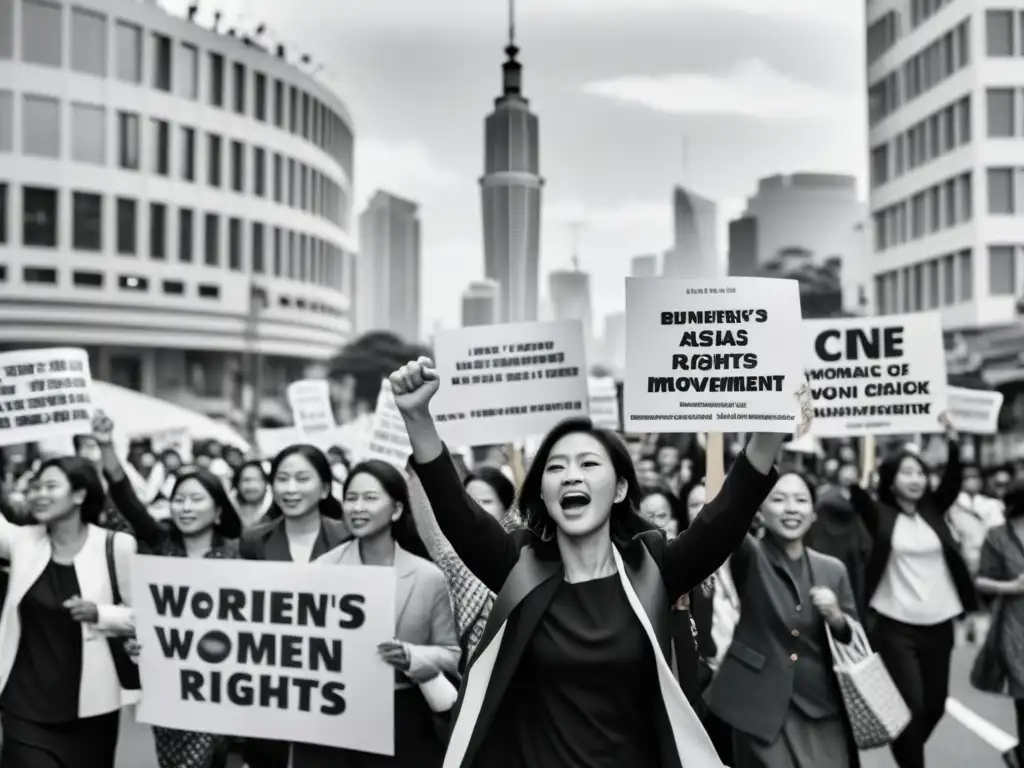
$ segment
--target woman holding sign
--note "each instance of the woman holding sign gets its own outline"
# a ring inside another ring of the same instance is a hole
[[[130,607],[114,605],[114,577],[122,594],[129,595],[127,576],[137,542],[126,534],[109,532],[95,525],[107,501],[99,477],[90,463],[76,456],[45,460],[35,475],[40,488],[32,509],[37,524],[18,527],[0,518],[0,556],[11,562],[7,601],[0,616],[0,707],[3,729],[1,768],[110,768],[114,764],[121,706],[132,702],[119,679],[113,648],[107,638],[134,631],[134,616]]]
[[[397,579],[395,641],[382,644],[378,650],[383,661],[395,669],[395,755],[390,757],[306,744],[293,744],[292,768],[437,768],[444,752],[432,712],[417,685],[443,674],[455,677],[460,652],[444,576],[436,566],[408,550],[421,548],[415,542],[406,480],[396,468],[379,460],[369,460],[354,467],[343,486],[343,516],[355,539],[318,558],[317,563],[340,565],[369,565],[395,568]]]
[[[391,384],[410,437],[415,468],[446,537],[465,564],[498,597],[463,684],[444,768],[487,765],[515,768],[544,768],[571,765],[648,768],[719,768],[723,763],[670,670],[670,606],[713,574],[742,542],[761,502],[775,483],[774,461],[785,435],[757,434],[737,460],[722,489],[684,534],[671,541],[637,514],[640,491],[627,449],[615,434],[592,426],[589,419],[568,419],[546,435],[525,477],[517,507],[528,528],[511,533],[475,504],[463,488],[428,409],[440,383],[432,361],[422,357],[391,375]]]
[[[900,768],[925,768],[925,744],[944,714],[949,685],[951,656],[954,645],[954,619],[977,608],[977,599],[970,573],[944,516],[960,494],[962,478],[957,434],[944,416],[948,445],[948,462],[937,490],[929,490],[929,471],[917,454],[904,449],[879,464],[877,502],[858,486],[851,487],[850,501],[863,520],[874,542],[865,574],[865,593],[873,625],[871,639],[912,713],[912,722],[892,744],[891,751]]]
[[[109,487],[110,496],[120,513],[132,526],[139,541],[153,554],[158,556],[227,559],[237,558],[241,523],[222,482],[208,470],[196,469],[179,473],[170,492],[170,520],[163,523],[154,519],[138,496],[124,472],[112,443],[114,422],[99,409],[93,418],[93,436],[101,448],[101,462]],[[224,763],[229,740],[222,736],[153,726],[153,730],[158,762],[161,768],[211,768]]]
[[[240,556],[244,559],[308,563],[350,539],[351,535],[341,517],[340,505],[331,494],[333,478],[329,461],[321,450],[310,444],[294,444],[280,451],[271,463],[270,476],[273,501],[264,521],[245,530],[240,541]],[[287,768],[291,746],[287,743],[266,740],[248,739],[243,753],[248,768]]]

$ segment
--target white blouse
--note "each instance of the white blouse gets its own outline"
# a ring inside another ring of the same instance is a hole
[[[933,626],[949,620],[961,614],[963,609],[957,590],[945,561],[941,542],[936,532],[920,515],[900,513],[896,521],[892,536],[892,549],[884,574],[869,606],[883,616],[907,624],[922,626]]]

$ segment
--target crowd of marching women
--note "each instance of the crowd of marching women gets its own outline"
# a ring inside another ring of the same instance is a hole
[[[379,460],[352,464],[344,452],[292,444],[265,463],[213,444],[185,464],[176,452],[143,453],[123,462],[112,445],[113,422],[97,412],[92,433],[75,439],[76,455],[45,458],[6,475],[3,487],[0,554],[8,563],[0,628],[1,768],[113,768],[122,707],[140,700],[135,620],[124,580],[136,552],[164,557],[234,559],[393,567],[398,578],[394,640],[378,646],[379,657],[394,670],[395,756],[154,727],[156,759],[161,768],[220,768],[236,751],[250,768],[460,768],[584,768],[622,766],[673,768],[851,768],[859,764],[854,718],[835,673],[835,649],[870,642],[911,714],[889,745],[899,768],[924,768],[926,743],[945,711],[952,649],[958,632],[980,641],[974,684],[1009,694],[1024,733],[1024,471],[965,465],[951,428],[944,468],[928,467],[913,449],[893,453],[865,471],[849,453],[812,467],[777,465],[785,435],[756,433],[729,461],[725,481],[711,482],[712,456],[688,435],[626,440],[583,419],[565,420],[546,435],[530,460],[471,467],[442,443],[428,409],[439,382],[430,360],[420,359],[396,371],[389,380],[413,450],[406,472]],[[1013,767],[1024,757],[1019,746],[1004,758]]]

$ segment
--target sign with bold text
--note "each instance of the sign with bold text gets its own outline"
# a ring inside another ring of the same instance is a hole
[[[816,437],[837,437],[941,432],[939,416],[947,407],[947,385],[941,323],[938,313],[915,314],[805,321],[803,328],[804,362],[814,404],[814,419],[811,431]]]
[[[52,438],[91,433],[92,407],[90,395],[91,379],[88,355],[85,350],[76,348],[45,348],[0,353],[0,446],[35,442]]]
[[[395,629],[395,578],[393,569],[376,567],[307,565],[261,561],[171,558],[139,555],[134,558],[131,577],[132,599],[141,651],[139,661],[144,694],[138,713],[139,722],[182,730],[326,745],[386,755],[394,755],[394,670],[379,657],[377,645],[393,640]]]
[[[763,278],[736,278],[690,281],[665,278],[626,278],[626,323],[625,430],[630,433],[723,432],[795,432],[799,407],[797,394],[803,379],[798,342],[801,320],[798,282],[791,280]]]

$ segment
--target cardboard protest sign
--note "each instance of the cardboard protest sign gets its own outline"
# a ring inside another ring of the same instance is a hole
[[[326,745],[386,755],[394,755],[394,670],[379,658],[377,645],[394,639],[396,582],[392,568],[156,557],[139,555],[132,562],[131,585],[141,651],[139,662],[144,694],[137,716],[140,722],[185,730]]]
[[[978,390],[947,386],[948,411],[952,424],[957,431],[969,434],[992,435],[997,434],[998,418],[1005,397],[1001,392]]]
[[[804,361],[814,403],[813,435],[820,437],[930,433],[943,431],[938,417],[947,408],[947,384],[941,322],[938,313],[915,314],[805,321],[803,331]]]
[[[360,452],[360,460],[378,459],[390,463],[405,472],[412,449],[403,419],[395,404],[390,382],[385,378],[382,383],[370,428]]]
[[[337,427],[330,397],[329,383],[322,379],[307,379],[291,383],[287,389],[287,399],[292,412],[295,427],[306,435],[311,436],[332,430]]]
[[[795,432],[799,405],[796,394],[803,381],[799,344],[801,318],[798,282],[791,280],[760,278],[735,278],[691,281],[662,278],[626,278],[626,329],[625,430],[632,433],[721,432]]]
[[[88,356],[84,349],[72,348],[47,348],[0,353],[0,445],[27,443],[57,437],[91,433],[92,408],[90,396],[91,378]]]
[[[440,435],[449,445],[462,446],[494,445],[513,442],[546,432],[559,421],[572,416],[588,415],[587,373],[582,327],[578,321],[551,322],[517,323],[470,327],[439,333],[435,341],[436,361],[441,385],[431,407]]]
[[[590,417],[595,426],[611,430],[618,431],[621,427],[620,420],[618,391],[615,379],[611,377],[590,377],[588,381],[589,403]]]

